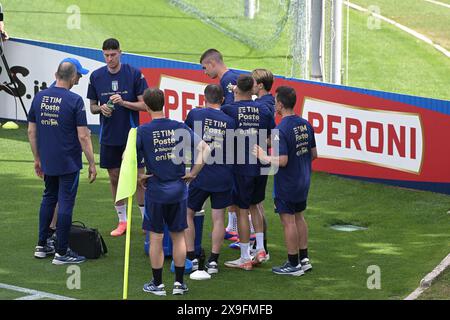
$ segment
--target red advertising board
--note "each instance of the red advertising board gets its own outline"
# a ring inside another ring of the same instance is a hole
[[[308,120],[314,127],[319,158],[313,165],[315,170],[348,176],[395,182],[407,182],[405,186],[420,187],[420,183],[439,183],[438,191],[446,192],[445,188],[450,188],[450,147],[443,147],[444,137],[450,137],[450,115],[398,101],[360,92],[349,90],[345,87],[328,86],[323,84],[280,78],[276,78],[272,92],[280,85],[288,85],[296,88],[297,96],[296,113]],[[203,89],[207,84],[219,82],[207,77],[202,70],[192,70],[161,68],[146,68],[142,70],[150,86],[155,86],[164,90],[166,98],[165,112],[168,117],[182,121],[193,107],[204,105]],[[142,114],[141,122],[150,121],[148,114]]]

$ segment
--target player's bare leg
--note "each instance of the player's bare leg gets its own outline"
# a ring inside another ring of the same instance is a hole
[[[187,221],[188,227],[184,232],[185,237],[186,251],[188,252],[188,259],[193,260],[195,257],[195,229],[194,219],[195,213],[196,212],[189,208],[187,210]],[[193,257],[189,255],[193,255],[192,254],[194,255]]]
[[[261,211],[259,210],[258,205],[251,205],[250,210],[252,221],[253,227],[255,231],[256,239],[256,251],[254,259],[255,259],[255,263],[261,263],[266,261],[266,253],[264,247],[264,219]]]
[[[150,253],[149,258],[150,256],[150,262],[153,269],[161,269],[163,266],[164,262],[164,258],[163,245],[162,246],[164,234],[160,233],[150,232]]]
[[[112,169],[108,169],[108,173],[110,181],[111,192],[113,197],[113,201],[115,204],[115,208],[118,214],[119,222],[117,228],[111,232],[111,236],[119,236],[125,234],[127,227],[127,219],[126,215],[127,213],[126,206],[124,200],[122,200],[115,202],[120,172],[120,168],[116,168]]]
[[[224,209],[212,209],[212,220],[213,224],[212,237],[212,253],[219,254],[224,241],[224,235],[225,231],[224,222]]]
[[[299,246],[298,248],[299,240],[298,229],[297,229],[295,216],[288,214],[280,214],[280,217],[283,227],[284,234],[286,247],[289,255],[298,255]]]
[[[308,253],[308,228],[306,220],[305,220],[303,212],[295,213],[296,225],[299,236],[299,241],[298,245],[299,247],[299,259],[301,263],[303,271],[308,271],[312,269],[312,266],[309,260]]]

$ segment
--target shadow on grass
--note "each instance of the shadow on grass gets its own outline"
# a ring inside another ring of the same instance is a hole
[[[29,143],[27,129],[27,123],[25,122],[15,122],[19,125],[19,129],[15,130],[7,130],[0,128],[0,139],[12,140],[13,141],[24,142]],[[99,146],[99,140],[98,135],[92,133],[91,138],[92,142],[94,151],[95,154],[99,154],[100,147]],[[1,120],[2,123],[6,122],[6,120],[2,119]]]

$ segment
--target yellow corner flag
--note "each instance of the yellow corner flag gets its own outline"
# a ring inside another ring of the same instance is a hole
[[[126,238],[125,255],[124,276],[123,299],[127,299],[128,289],[129,258],[132,214],[132,198],[136,190],[137,180],[137,161],[136,142],[137,132],[136,128],[131,128],[128,135],[128,139],[121,166],[116,197],[116,202],[128,198],[127,213],[127,227]]]

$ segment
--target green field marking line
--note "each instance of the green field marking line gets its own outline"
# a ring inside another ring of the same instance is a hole
[[[431,39],[424,35],[393,20],[374,12],[372,12],[367,9],[355,4],[348,1],[344,1],[344,4],[355,10],[366,13],[368,13],[373,16],[388,23],[393,25],[398,28],[404,31],[418,39],[432,46],[450,59],[450,52],[441,46],[433,42]]]
[[[438,1],[432,0],[424,0],[424,1],[434,4],[442,6],[450,9],[450,4],[443,3]]]
[[[15,286],[2,283],[0,283],[0,289],[4,289],[18,292],[25,293],[26,295],[22,297],[17,298],[14,300],[38,300],[44,298],[48,298],[56,300],[76,300],[76,299],[64,296],[58,295],[53,294],[41,291],[25,288]]]
[[[413,292],[404,299],[405,300],[414,300],[418,298],[424,291],[431,287],[432,282],[447,269],[450,265],[450,252],[434,270],[425,276],[420,282],[420,286]]]

